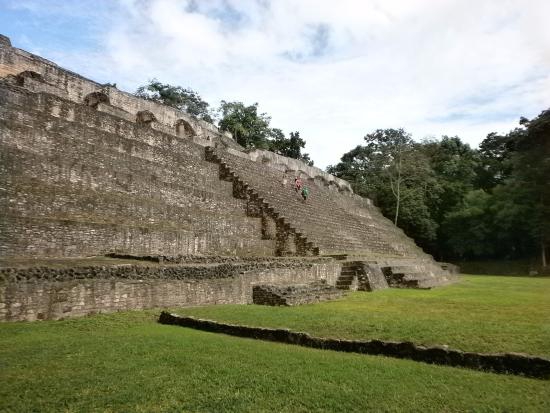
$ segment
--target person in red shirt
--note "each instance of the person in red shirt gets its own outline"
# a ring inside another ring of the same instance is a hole
[[[296,192],[300,193],[302,186],[302,182],[300,178],[298,177],[296,177],[294,182],[295,190]]]

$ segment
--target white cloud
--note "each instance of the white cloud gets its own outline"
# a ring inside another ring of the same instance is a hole
[[[193,87],[215,106],[220,99],[241,100],[247,103],[260,102],[260,109],[272,115],[272,125],[287,131],[299,130],[308,143],[307,150],[319,166],[336,163],[341,155],[362,141],[362,136],[376,128],[404,127],[419,139],[425,136],[458,135],[475,146],[491,131],[506,131],[515,126],[520,116],[532,117],[548,106],[550,93],[550,26],[542,20],[550,14],[550,3],[545,0],[442,0],[438,1],[424,0],[341,0],[337,2],[316,0],[226,1],[124,0],[105,33],[105,45],[114,81],[131,90],[153,77],[169,83]]]

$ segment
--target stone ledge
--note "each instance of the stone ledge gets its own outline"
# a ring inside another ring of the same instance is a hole
[[[10,284],[24,282],[55,281],[66,281],[88,279],[118,279],[141,280],[170,279],[174,280],[211,279],[216,279],[236,277],[241,273],[249,271],[257,271],[288,268],[292,269],[309,268],[316,263],[303,262],[296,260],[292,261],[264,260],[265,261],[206,263],[200,264],[162,265],[152,266],[128,264],[118,264],[74,267],[70,268],[54,268],[43,266],[24,268],[0,268],[0,283]]]
[[[466,352],[445,347],[426,347],[417,345],[411,342],[400,342],[376,340],[341,340],[337,339],[313,337],[306,333],[280,329],[261,328],[221,323],[213,321],[181,316],[163,311],[159,317],[159,323],[163,324],[184,326],[195,329],[241,337],[291,344],[318,349],[386,356],[423,362],[430,364],[434,364],[466,368],[504,374],[513,374],[542,379],[550,379],[550,360],[544,358],[517,353],[499,353],[495,354],[485,353]]]
[[[258,257],[250,256],[233,256],[211,255],[177,255],[173,256],[159,255],[137,255],[117,253],[108,253],[105,257],[121,259],[133,259],[141,261],[148,261],[157,263],[178,264],[201,264],[224,263],[273,263],[282,266],[293,266],[297,265],[301,267],[319,263],[330,263],[335,261],[330,257],[305,257],[301,256],[291,257],[262,256]]]

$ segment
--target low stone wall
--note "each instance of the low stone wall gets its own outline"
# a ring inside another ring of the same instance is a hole
[[[479,370],[520,375],[544,379],[550,379],[550,360],[538,357],[515,353],[490,354],[484,353],[465,352],[445,347],[427,347],[416,345],[411,342],[400,342],[376,340],[341,340],[337,339],[313,337],[306,333],[292,331],[284,329],[272,329],[228,324],[188,317],[162,312],[158,321],[163,324],[176,325],[212,332],[242,337],[292,344],[319,349],[377,355],[413,360],[427,363],[469,368]]]
[[[163,265],[151,266],[130,264],[65,268],[0,268],[0,321],[19,321],[54,320],[90,314],[139,309],[216,304],[252,304],[252,287],[257,284],[274,284],[283,285],[321,281],[334,284],[340,269],[340,263],[301,263],[296,259],[293,264],[272,262],[224,263],[217,265]]]

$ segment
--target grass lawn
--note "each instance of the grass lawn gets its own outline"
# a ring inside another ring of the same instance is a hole
[[[550,381],[486,373],[456,368],[429,365],[398,359],[325,351],[214,334],[155,323],[158,311],[147,311],[94,316],[74,320],[29,323],[8,323],[0,325],[0,412],[166,412],[196,411],[213,412],[312,411],[463,412],[539,412],[550,411]]]
[[[177,313],[225,322],[255,326],[285,328],[297,331],[304,331],[316,336],[327,337],[402,340],[412,341],[418,344],[445,344],[465,351],[498,352],[519,352],[550,357],[550,277],[472,276],[462,276],[462,281],[458,284],[433,290],[389,289],[372,293],[356,292],[341,300],[297,307],[281,307],[228,305],[179,309]]]

